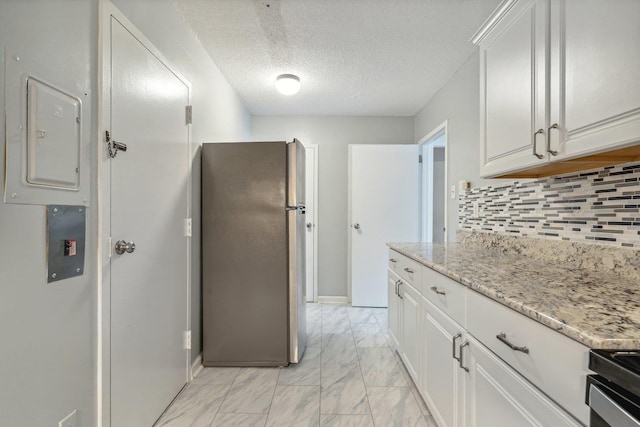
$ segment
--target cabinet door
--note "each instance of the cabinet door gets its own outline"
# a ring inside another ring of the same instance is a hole
[[[562,427],[577,427],[582,425],[557,406],[543,394],[473,338],[469,338],[470,345],[464,349],[464,364],[470,368],[469,379],[466,385],[467,421],[467,426],[472,427],[500,426],[521,427],[547,426]]]
[[[464,425],[464,390],[465,372],[454,357],[459,357],[459,350],[464,338],[462,328],[432,304],[423,298],[422,303],[426,308],[426,318],[424,322],[425,349],[424,362],[425,369],[422,393],[435,419],[440,427],[459,427]]]
[[[420,302],[421,296],[417,290],[403,280],[400,286],[400,290],[402,309],[402,350],[401,355],[407,369],[415,382],[418,383],[419,351],[420,347],[419,332]]]
[[[399,341],[400,331],[399,324],[401,306],[399,305],[400,300],[396,292],[397,290],[397,282],[401,279],[389,269],[388,276],[388,331],[392,341],[392,344],[396,350],[400,351],[400,343]]]
[[[640,3],[636,0],[621,0],[613,2],[598,0],[561,0],[551,2],[550,126],[558,125],[549,129],[551,150],[558,153],[553,159],[563,160],[588,153],[615,149],[640,141]]]
[[[545,149],[545,80],[546,16],[547,2],[542,0],[525,0],[513,3],[506,3],[503,7],[509,9],[495,13],[500,17],[494,25],[486,28],[486,33],[473,41],[480,43],[481,115],[481,176],[493,176],[546,163],[549,159]],[[541,128],[543,133],[535,134]]]

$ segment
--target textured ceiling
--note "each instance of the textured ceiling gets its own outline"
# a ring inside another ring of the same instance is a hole
[[[468,40],[498,4],[500,0],[171,0],[227,79],[239,94],[249,111],[255,115],[372,115],[414,116],[429,99],[455,72],[476,48]],[[297,95],[286,97],[276,92],[274,85],[276,75],[292,72],[300,77],[303,88]]]

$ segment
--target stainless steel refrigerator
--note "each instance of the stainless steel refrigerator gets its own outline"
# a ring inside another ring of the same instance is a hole
[[[303,356],[306,342],[305,289],[304,148],[299,141],[288,142],[207,143],[202,146],[202,242],[203,366],[284,366],[290,363],[298,363]]]

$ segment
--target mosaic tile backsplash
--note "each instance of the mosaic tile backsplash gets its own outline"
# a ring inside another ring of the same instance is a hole
[[[586,243],[590,242],[621,247],[640,248],[640,163],[636,162],[553,177],[522,181],[510,181],[502,185],[474,188],[461,195],[459,207],[459,225],[461,230],[491,232],[526,237],[534,237]]]

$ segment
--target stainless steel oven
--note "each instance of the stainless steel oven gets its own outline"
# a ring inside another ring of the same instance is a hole
[[[640,427],[640,351],[591,350],[590,355],[589,368],[597,374],[587,376],[587,390],[586,403],[591,407],[590,427]]]

